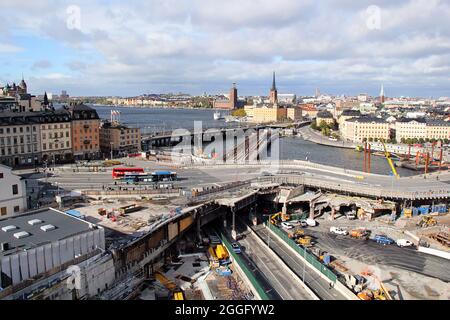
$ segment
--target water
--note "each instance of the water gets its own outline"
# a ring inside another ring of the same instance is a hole
[[[194,126],[194,121],[202,121],[203,128],[211,128],[234,127],[238,123],[227,123],[223,120],[213,120],[214,110],[206,109],[173,109],[151,108],[118,108],[102,106],[103,107],[94,106],[100,117],[104,119],[110,119],[110,111],[113,109],[121,112],[121,122],[130,126],[140,127],[143,133],[159,132],[163,132],[181,128],[192,130]],[[280,140],[280,160],[308,160],[316,163],[341,167],[346,169],[363,171],[363,153],[350,149],[335,148],[320,145],[295,137],[285,137]],[[378,174],[389,175],[391,170],[385,158],[377,156],[371,156],[371,171]],[[396,168],[400,176],[410,176],[418,173],[414,171],[402,168]]]
[[[136,127],[140,127],[143,133],[164,132],[182,128],[189,130],[193,130],[194,126],[194,121],[202,121],[202,128],[212,128],[235,127],[239,124],[235,122],[227,122],[223,119],[217,120],[212,119],[215,110],[207,109],[178,109],[156,108],[147,108],[111,107],[101,106],[103,107],[94,106],[101,119],[110,119],[110,114],[111,110],[116,110],[121,112],[120,118],[121,122],[129,126]],[[229,111],[221,111],[221,115],[228,115]]]

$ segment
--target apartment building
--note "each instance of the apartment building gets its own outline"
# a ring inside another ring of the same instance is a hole
[[[397,121],[395,126],[396,130],[396,138],[399,143],[403,139],[410,139],[437,140],[441,140],[450,139],[450,123],[442,120],[435,120],[419,118],[420,119],[400,119]]]
[[[116,155],[132,153],[136,153],[141,151],[141,133],[139,128],[131,128],[114,121],[115,122],[105,122],[101,124],[100,131],[100,147],[101,151],[105,156],[109,156],[112,150],[114,156]]]
[[[70,113],[66,110],[59,110],[52,113],[43,113],[43,123],[40,124],[40,141],[42,160],[48,163],[58,163],[72,160],[72,148],[71,125]]]
[[[43,120],[39,113],[26,112],[20,113],[6,111],[0,113],[0,160],[2,164],[12,167],[23,165],[31,165],[40,163],[41,159],[40,136],[40,124]]]
[[[344,121],[343,125],[341,129],[341,135],[343,139],[355,142],[362,142],[366,140],[377,140],[381,139],[388,140],[390,137],[390,132],[389,123],[382,119],[373,117],[363,117],[359,118],[352,118]]]
[[[253,122],[258,123],[265,123],[278,122],[286,119],[287,117],[287,109],[285,108],[280,108],[276,106],[272,107],[262,106],[264,107],[258,107],[253,109]]]
[[[444,140],[450,140],[450,122],[441,120],[429,120],[426,122],[427,130],[427,139]]]
[[[323,122],[327,124],[328,125],[333,125],[335,121],[333,116],[331,113],[331,112],[325,110],[317,113],[316,120],[316,125],[318,126]]]
[[[286,110],[286,117],[291,120],[296,121],[301,120],[302,118],[302,112],[301,108],[300,108],[296,106],[292,107],[287,107]]]
[[[404,139],[427,139],[427,125],[425,119],[398,119],[395,125],[396,139],[399,143]]]
[[[0,164],[0,182],[1,186],[0,191],[0,217],[10,216],[15,214],[19,214],[27,209],[26,192],[26,188],[24,180],[20,176],[13,174],[11,168]]]
[[[100,136],[99,134],[100,120],[96,110],[88,106],[81,104],[76,104],[70,106],[67,108],[71,115],[72,121],[72,145],[74,158],[78,160],[85,159],[97,159],[100,155]]]
[[[338,123],[340,127],[341,127],[346,120],[353,118],[358,118],[362,116],[361,112],[359,110],[347,109],[345,110],[343,110],[340,114],[338,118]]]

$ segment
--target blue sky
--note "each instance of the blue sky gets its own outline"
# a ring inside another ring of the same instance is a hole
[[[68,91],[72,95],[117,95],[126,96],[158,92],[185,92],[193,94],[227,92],[232,82],[237,82],[240,95],[266,94],[271,84],[271,72],[276,70],[279,92],[312,95],[317,87],[323,92],[351,95],[363,92],[376,95],[383,82],[387,96],[450,96],[450,2],[443,0],[355,1],[345,0],[280,0],[276,1],[260,0],[245,1],[239,0],[218,1],[184,0],[117,1],[83,0],[58,1],[54,0],[14,1],[0,0],[0,63],[0,84],[20,80],[22,72],[33,93]]]

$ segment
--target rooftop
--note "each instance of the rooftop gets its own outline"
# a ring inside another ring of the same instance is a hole
[[[86,222],[54,209],[51,208],[47,209],[43,209],[6,218],[0,219],[0,243],[7,243],[9,248],[7,251],[0,251],[0,257],[13,253],[19,250],[24,250],[34,248],[49,243],[67,238],[75,235],[84,233],[90,230],[90,223]]]

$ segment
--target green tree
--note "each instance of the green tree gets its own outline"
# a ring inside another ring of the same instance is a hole
[[[246,113],[244,109],[242,108],[234,110],[233,110],[231,114],[233,115],[231,116],[238,117],[245,117],[246,115]]]

